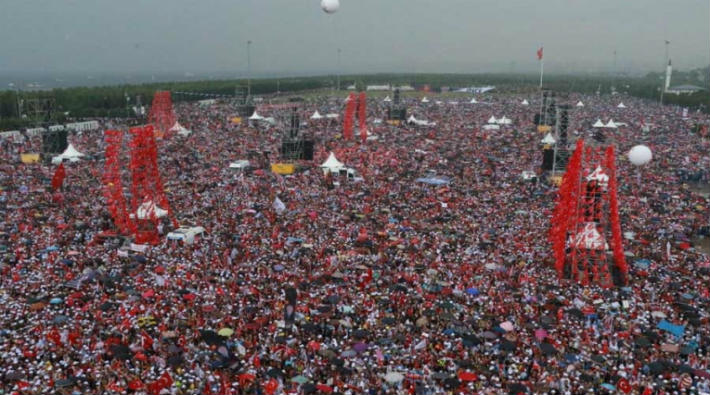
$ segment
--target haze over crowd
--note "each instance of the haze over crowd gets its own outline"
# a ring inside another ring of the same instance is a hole
[[[0,35],[10,38],[0,41],[0,74],[23,72],[48,73],[133,73],[176,74],[185,77],[218,75],[240,77],[246,74],[246,40],[252,40],[252,71],[257,76],[333,73],[337,66],[337,47],[342,49],[341,70],[345,73],[400,72],[534,72],[538,69],[535,51],[541,44],[545,46],[545,72],[621,72],[634,74],[662,70],[664,61],[664,40],[670,40],[671,58],[678,69],[689,69],[707,65],[709,60],[708,2],[698,0],[671,2],[661,0],[533,1],[525,0],[343,0],[340,11],[332,16],[322,13],[318,0],[216,0],[205,2],[186,0],[148,0],[116,2],[85,0],[59,1],[42,0],[29,2],[5,2],[0,8]],[[615,71],[613,52],[617,53]]]

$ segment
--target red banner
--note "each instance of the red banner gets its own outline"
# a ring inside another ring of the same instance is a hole
[[[366,107],[366,100],[367,100],[365,92],[361,92],[359,97],[358,104],[358,118],[360,130],[361,143],[365,144],[367,138]]]
[[[66,176],[66,172],[62,162],[57,168],[55,172],[51,182],[52,190],[55,191],[61,188],[63,184],[63,182]]]

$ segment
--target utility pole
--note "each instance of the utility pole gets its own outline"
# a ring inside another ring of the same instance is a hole
[[[341,67],[341,50],[339,47],[337,50],[337,76],[336,91],[340,91]]]
[[[253,41],[249,40],[247,42],[247,98],[248,100],[251,96],[251,68],[250,53],[250,49],[252,42]]]

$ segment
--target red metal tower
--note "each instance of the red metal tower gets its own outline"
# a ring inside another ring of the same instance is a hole
[[[590,145],[585,147],[584,141],[579,139],[574,153],[571,157],[560,187],[557,204],[552,219],[550,234],[550,241],[553,247],[556,269],[560,278],[566,277],[585,285],[596,283],[604,287],[611,287],[613,283],[613,268],[617,268],[618,278],[624,284],[627,280],[628,271],[624,256],[619,218],[615,158],[613,146],[602,147]]]
[[[154,95],[148,118],[148,122],[153,125],[156,131],[160,135],[164,135],[175,125],[176,119],[173,108],[170,91],[157,91]]]

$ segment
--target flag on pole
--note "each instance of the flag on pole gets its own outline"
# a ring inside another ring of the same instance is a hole
[[[537,50],[537,54],[538,60],[542,60],[543,58],[543,47],[541,47]]]

